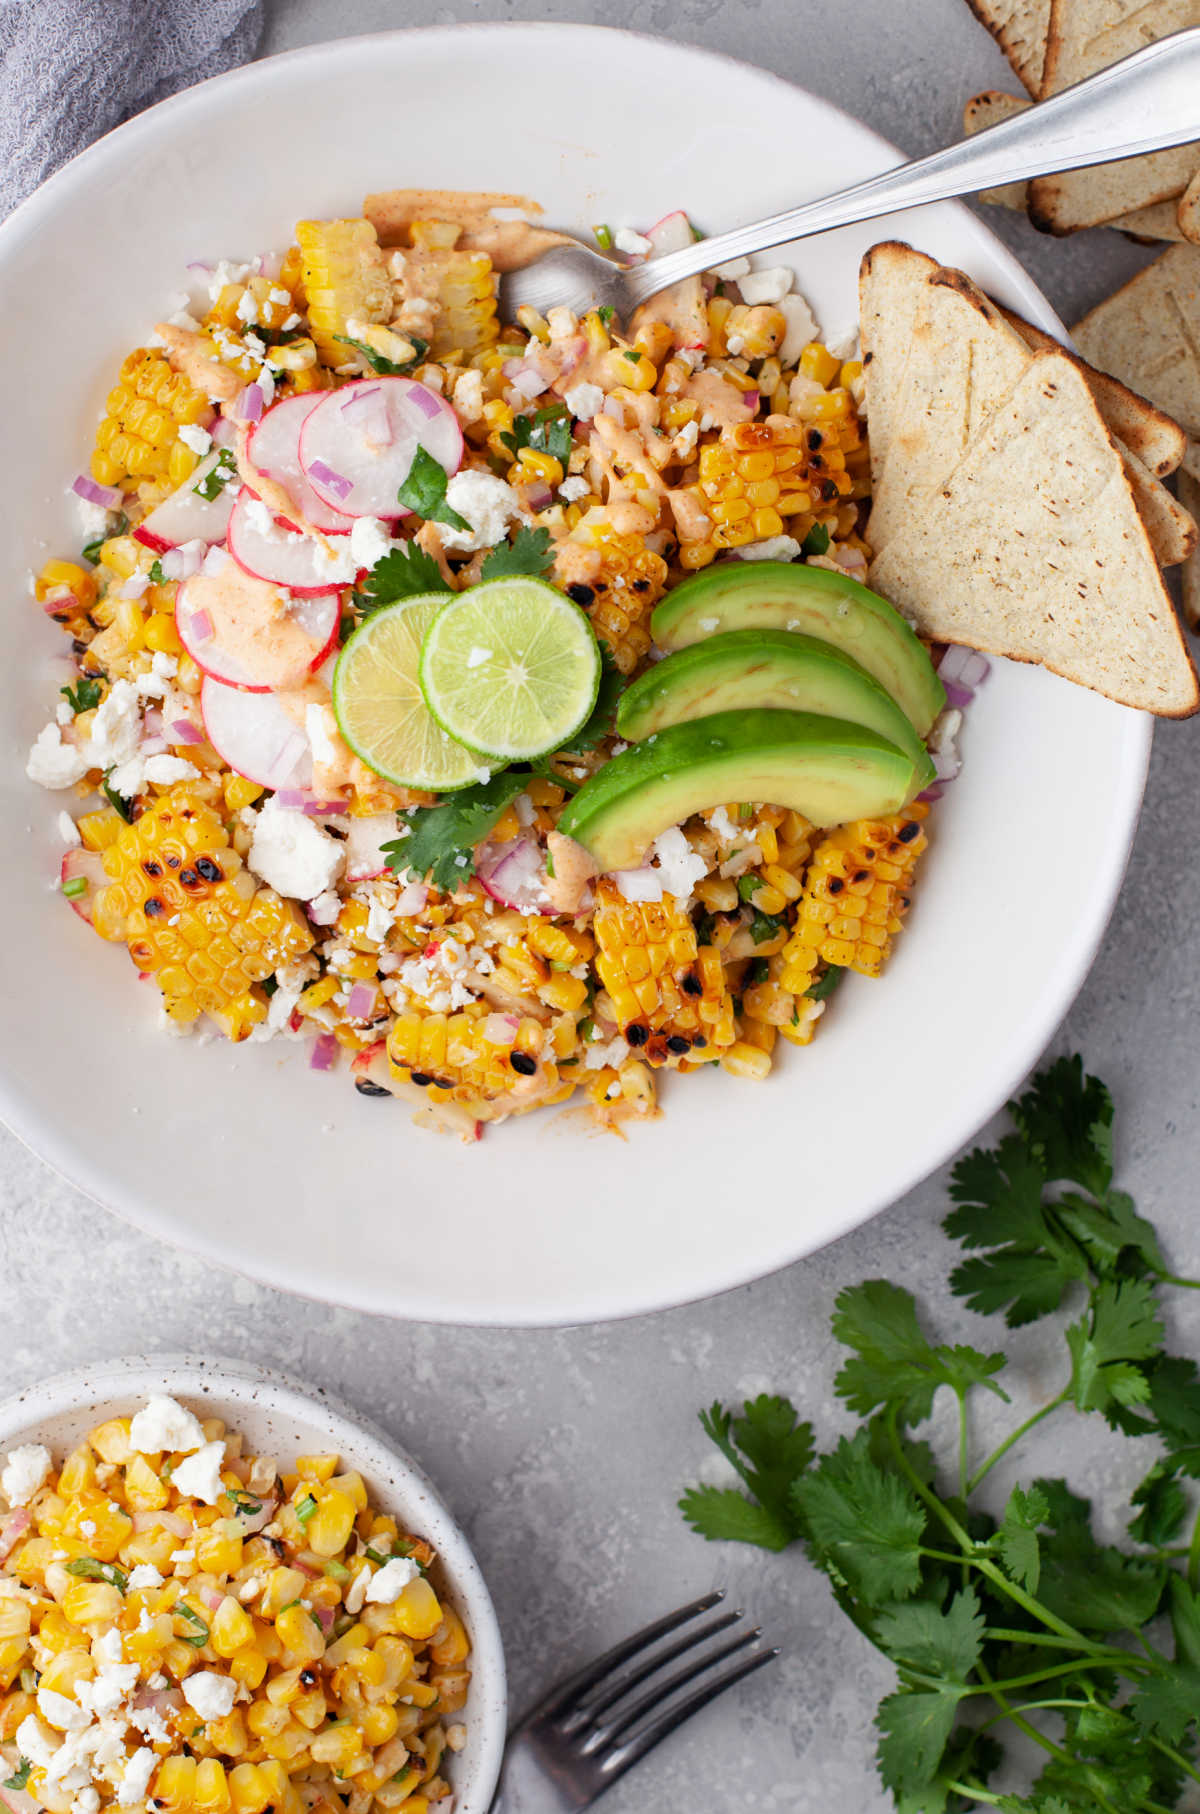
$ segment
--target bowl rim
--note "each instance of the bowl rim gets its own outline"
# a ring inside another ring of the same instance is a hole
[[[1052,990],[1045,990],[1018,1043],[1009,1046],[998,1100],[995,1077],[966,1097],[956,1094],[954,1115],[944,1117],[941,1139],[893,1177],[886,1200],[831,1216],[819,1247],[798,1255],[782,1238],[772,1254],[756,1253],[748,1263],[728,1255],[710,1287],[692,1285],[681,1297],[663,1284],[641,1298],[597,1304],[586,1292],[547,1311],[542,1305],[504,1306],[498,1315],[445,1302],[421,1308],[419,1319],[455,1326],[552,1327],[623,1320],[720,1296],[782,1269],[872,1220],[935,1172],[974,1136],[1034,1066],[1069,1009],[1090,970],[1116,903],[1132,847],[1149,766],[1153,719],[1127,710],[1120,761],[1120,791],[1113,794],[1111,821],[1123,828],[1106,853],[1106,861]],[[640,44],[746,75],[847,124],[879,152],[881,170],[903,160],[897,148],[854,115],[774,72],[724,52],[623,28],[542,20],[473,22],[369,32],[301,46],[207,79],[162,100],[87,146],[22,202],[0,226],[0,257],[39,228],[41,213],[111,160],[122,162],[174,118],[207,105],[210,97],[287,79],[288,70],[321,63],[328,74],[329,58],[378,50],[387,53],[416,40],[461,51],[463,39],[528,36],[532,47],[549,36],[593,43],[598,36]],[[0,1109],[7,1125],[35,1155],[79,1190],[137,1228],[225,1269],[297,1295],[399,1320],[394,1291],[324,1292],[311,1274],[294,1268],[281,1250],[272,1269],[233,1258],[225,1246],[207,1241],[203,1227],[164,1229],[141,1202],[116,1204],[102,1167],[9,1099],[0,1074]],[[936,204],[941,214],[952,211],[968,240],[984,243],[1033,317],[1066,335],[1066,329],[1028,273],[995,233],[960,201]],[[885,237],[890,216],[878,223]]]
[[[155,1392],[166,1392],[199,1409],[210,1392],[287,1419],[315,1423],[330,1430],[331,1446],[363,1472],[383,1505],[402,1499],[413,1506],[453,1585],[453,1595],[471,1635],[473,1685],[478,1677],[477,1706],[472,1708],[470,1726],[478,1742],[469,1802],[455,1789],[455,1804],[465,1814],[488,1814],[498,1781],[507,1733],[507,1677],[502,1636],[490,1590],[470,1544],[427,1473],[408,1451],[364,1414],[321,1386],[314,1394],[285,1372],[252,1361],[169,1352],[160,1354],[131,1354],[67,1369],[0,1400],[0,1450],[7,1450],[16,1440],[43,1440],[48,1420],[94,1408],[98,1417]]]

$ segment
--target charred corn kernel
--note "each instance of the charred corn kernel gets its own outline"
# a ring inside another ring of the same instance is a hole
[[[879,976],[908,906],[916,860],[928,844],[922,825],[929,807],[917,801],[900,813],[877,821],[856,821],[830,834],[816,847],[806,875],[794,930],[784,950],[783,985],[799,996],[810,986],[819,963],[850,968],[869,976]]]
[[[154,1782],[153,1796],[156,1809],[165,1810],[165,1814],[192,1814],[196,1799],[198,1764],[194,1757],[171,1755],[164,1758],[160,1764]]]
[[[588,993],[587,985],[584,979],[562,974],[554,974],[537,989],[540,999],[549,1006],[563,1013],[577,1014],[586,1004]]]
[[[154,652],[178,655],[182,653],[182,645],[176,629],[174,617],[167,613],[157,612],[145,624],[143,633],[145,645]]]
[[[496,344],[499,338],[495,273],[487,253],[457,249],[459,229],[455,224],[430,220],[411,223],[412,250],[405,253],[404,286],[406,300],[425,298],[438,304],[430,349],[435,360],[457,351],[471,358]]]
[[[730,547],[784,532],[786,518],[812,510],[813,502],[808,465],[811,456],[804,444],[804,432],[800,425],[773,420],[768,422],[749,422],[723,432],[720,441],[700,448],[698,488],[703,504],[714,524],[713,540],[718,547]]]
[[[117,1587],[107,1583],[73,1579],[63,1595],[61,1604],[66,1618],[73,1624],[81,1627],[103,1622],[112,1623],[119,1619],[121,1608],[121,1596]]]
[[[151,1466],[143,1455],[137,1454],[132,1457],[125,1467],[124,1483],[126,1502],[131,1509],[146,1511],[160,1510],[168,1506],[170,1495],[169,1486]]]
[[[327,1647],[325,1654],[325,1667],[335,1669],[346,1663],[352,1652],[361,1647],[369,1640],[371,1633],[367,1625],[359,1619],[332,1644]]]
[[[274,970],[311,949],[314,936],[299,908],[259,884],[243,866],[202,786],[183,783],[161,796],[105,850],[102,861],[112,883],[96,894],[94,924],[102,937],[126,942],[138,970],[156,975],[168,1017],[185,1024],[206,1012],[230,1039],[241,1040],[267,1013],[260,985]]]
[[[221,1719],[207,1721],[206,1734],[208,1742],[215,1750],[225,1756],[236,1757],[242,1756],[248,1748],[249,1739],[241,1709],[236,1707],[229,1715]],[[230,1782],[230,1795],[232,1803],[232,1783]]]
[[[421,1576],[408,1583],[393,1606],[392,1611],[397,1628],[406,1637],[423,1641],[432,1637],[442,1624],[444,1615],[439,1601],[428,1580]]]
[[[614,348],[608,354],[604,363],[602,384],[610,389],[620,387],[638,393],[650,392],[658,381],[658,370],[652,360],[643,352],[635,348],[620,349]]]
[[[773,306],[737,304],[731,309],[724,323],[725,345],[729,354],[752,360],[763,359],[777,350],[786,334],[786,321],[781,311]]]
[[[595,951],[595,942],[589,933],[558,925],[548,919],[538,919],[530,922],[527,938],[532,949],[546,960],[570,967],[591,958]]]
[[[338,1458],[336,1454],[300,1455],[296,1461],[296,1472],[299,1478],[327,1482],[337,1472]]]
[[[764,867],[763,872],[764,881],[782,898],[784,903],[789,903],[798,899],[802,891],[801,885],[794,874],[777,862],[767,862]],[[766,912],[782,912],[781,908],[763,908]]]
[[[116,839],[125,822],[111,807],[83,815],[76,823],[84,848],[94,851],[102,851]],[[115,1425],[125,1424],[122,1439],[125,1445],[125,1453],[120,1457],[121,1461],[128,1459],[131,1452],[128,1448],[128,1420],[112,1420]],[[103,1460],[118,1462],[116,1457],[97,1449]],[[105,1425],[103,1429],[107,1432],[113,1426]]]
[[[197,456],[177,438],[180,424],[210,423],[214,414],[207,398],[181,374],[174,371],[160,352],[139,348],[123,362],[119,384],[107,395],[105,415],[99,426],[91,462],[92,474],[99,482],[133,492],[138,480],[149,476],[165,479],[170,485],[182,483],[194,467]]]
[[[335,1556],[345,1545],[353,1529],[357,1509],[349,1494],[329,1488],[317,1496],[317,1509],[305,1527],[307,1544],[318,1556]]]
[[[542,482],[553,487],[560,485],[565,477],[561,462],[552,455],[526,447],[519,451],[510,479],[518,483]]]
[[[531,1105],[559,1083],[557,1067],[543,1051],[544,1028],[532,1017],[518,1017],[516,1029],[505,1027],[501,1043],[491,1036],[501,1028],[491,1024],[496,1020],[482,1004],[451,1015],[407,1012],[398,1016],[388,1037],[388,1054],[393,1075],[428,1091],[432,1101],[487,1102],[519,1092],[522,1103]],[[521,993],[526,980],[501,963],[494,977],[511,976],[510,993]]]
[[[85,1446],[71,1452],[64,1461],[59,1475],[58,1493],[66,1498],[77,1497],[96,1484],[96,1465],[93,1453]]]
[[[585,519],[569,538],[557,545],[555,579],[589,617],[597,638],[607,646],[620,672],[628,675],[643,660],[650,646],[649,618],[666,585],[668,570],[664,558],[646,548],[641,536],[619,535],[607,524],[591,529]]]
[[[199,694],[203,681],[203,676],[195,663],[189,655],[184,654],[179,660],[176,682],[182,691],[194,696]]]
[[[91,1680],[95,1673],[95,1665],[87,1649],[74,1649],[58,1652],[40,1673],[37,1687],[72,1697],[77,1682]],[[26,1612],[26,1630],[28,1630],[28,1609],[19,1609]]]
[[[252,1692],[262,1684],[268,1670],[268,1660],[256,1646],[257,1638],[254,1643],[236,1652],[229,1660],[229,1672],[232,1677]]]
[[[225,1814],[230,1806],[231,1799],[226,1771],[219,1759],[207,1757],[198,1760],[194,1787],[193,1806],[196,1814]]]
[[[610,998],[620,1029],[638,1057],[653,1065],[670,1064],[696,1050],[714,1058],[733,1038],[732,1007],[720,959],[709,949],[699,950],[692,922],[668,893],[659,904],[625,902],[613,880],[602,877],[597,884],[593,929],[597,943],[596,971]]]
[[[295,231],[301,254],[301,276],[307,299],[309,327],[320,358],[328,366],[345,365],[354,351],[337,338],[347,333],[347,322],[352,318],[367,323],[385,322],[392,312],[392,285],[374,227],[364,219],[299,222]]]
[[[253,1640],[254,1630],[251,1618],[233,1596],[226,1594],[217,1609],[211,1624],[211,1643],[218,1656],[229,1658]]]

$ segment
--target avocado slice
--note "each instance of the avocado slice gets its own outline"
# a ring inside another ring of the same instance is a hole
[[[794,808],[821,827],[898,811],[918,791],[913,759],[873,731],[826,716],[786,710],[760,709],[725,712],[669,726],[614,757],[573,796],[559,820],[558,830],[586,847],[603,872],[639,866],[656,835],[699,811],[730,801],[756,801]]]
[[[635,743],[674,724],[726,711],[769,708],[804,711],[845,721],[875,731],[913,759],[918,787],[930,785],[936,771],[907,717],[884,688],[851,657],[832,644],[796,632],[749,629],[716,634],[680,650],[646,670],[621,696],[615,717],[618,735]]]
[[[902,616],[887,602],[851,578],[827,569],[797,563],[729,561],[704,568],[669,593],[652,614],[651,629],[657,646],[672,652],[714,633],[755,628],[797,631],[831,643],[853,658],[888,691],[923,738],[945,704],[945,693],[925,650]]]

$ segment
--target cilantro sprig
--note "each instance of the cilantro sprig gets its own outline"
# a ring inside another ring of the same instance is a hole
[[[457,530],[467,530],[471,525],[446,502],[448,476],[444,467],[422,446],[418,446],[408,473],[397,493],[398,502],[426,521],[435,521]]]
[[[221,448],[210,468],[198,482],[192,486],[192,490],[206,501],[214,501],[236,475],[237,470],[235,456],[230,448]]]
[[[90,1557],[77,1557],[66,1563],[66,1572],[75,1577],[97,1581],[116,1586],[123,1595],[126,1591],[128,1584],[128,1574],[114,1562],[102,1562]]]
[[[429,349],[429,343],[417,336],[408,336],[409,342],[414,350],[412,357],[406,361],[400,362],[394,361],[364,342],[347,335],[334,335],[335,340],[349,346],[361,356],[373,372],[380,375],[404,375],[410,373],[425,357]]]
[[[399,815],[409,834],[382,846],[388,868],[429,880],[442,892],[449,893],[472,876],[474,848],[486,838],[502,814],[528,784],[529,774],[504,771],[486,781],[463,790],[430,807],[411,809]]]
[[[99,705],[101,696],[101,686],[98,680],[82,677],[75,686],[65,685],[58,689],[70,706],[75,715],[93,709]]]
[[[10,1791],[18,1792],[25,1790],[28,1783],[33,1763],[27,1758],[21,1755],[16,1769],[13,1774],[3,1782],[3,1787]]]
[[[541,408],[532,414],[520,413],[514,417],[512,430],[502,433],[500,438],[505,447],[516,457],[524,448],[551,456],[559,461],[565,472],[572,448],[572,436],[569,410],[563,402]]]
[[[1017,1327],[1065,1308],[1062,1386],[984,1456],[976,1456],[970,1409],[980,1391],[1006,1403],[1004,1352],[940,1343],[927,1334],[910,1294],[886,1280],[846,1288],[836,1300],[832,1332],[848,1352],[834,1388],[860,1426],[825,1454],[788,1399],[760,1396],[736,1415],[718,1403],[700,1415],[703,1428],[738,1475],[738,1485],[692,1487],[679,1504],[699,1534],[781,1551],[798,1541],[829,1579],[839,1607],[897,1669],[897,1685],[876,1711],[878,1769],[901,1814],[961,1814],[987,1807],[1013,1814],[1164,1814],[1200,1779],[1200,1522],[1184,1483],[1200,1477],[1200,1376],[1193,1361],[1165,1353],[1159,1290],[1200,1284],[1172,1273],[1153,1228],[1113,1183],[1110,1093],[1074,1059],[1055,1062],[1010,1107],[1015,1129],[991,1149],[975,1149],[955,1166],[946,1231],[968,1250],[949,1284],[972,1307]],[[1128,1545],[1102,1544],[1093,1529],[1091,1504],[1056,1477],[1015,1483],[1000,1504],[981,1505],[981,1488],[1038,1424],[1066,1412],[1099,1413],[1116,1432],[1156,1439],[1161,1452],[1133,1495]],[[998,1737],[1008,1726],[1039,1766],[1023,1794],[989,1786],[1005,1757]],[[958,1442],[944,1461],[914,1435],[944,1391],[956,1401]]]

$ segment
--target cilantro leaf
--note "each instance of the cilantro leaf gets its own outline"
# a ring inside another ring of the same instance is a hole
[[[353,594],[353,602],[364,614],[403,599],[433,592],[451,592],[436,560],[411,540],[393,547],[368,573],[360,589]]]
[[[1089,1313],[1066,1330],[1065,1337],[1073,1362],[1071,1389],[1077,1409],[1108,1412],[1114,1401],[1123,1407],[1148,1401],[1151,1388],[1144,1375],[1130,1363],[1148,1359],[1159,1353],[1165,1330],[1157,1312],[1152,1287],[1144,1280],[1130,1280],[1118,1285],[1104,1280],[1095,1288]]]
[[[805,998],[817,1001],[827,1000],[839,988],[847,973],[846,967],[830,965],[818,980],[805,990]]]
[[[737,1489],[700,1486],[688,1489],[679,1500],[680,1509],[693,1530],[710,1541],[738,1541],[752,1544],[773,1552],[782,1551],[795,1537],[764,1507],[753,1502]]]
[[[954,1686],[928,1690],[900,1690],[881,1701],[874,1720],[881,1735],[877,1748],[878,1769],[884,1783],[898,1795],[914,1793],[934,1781],[965,1690]]]
[[[886,1607],[875,1620],[873,1634],[880,1647],[902,1667],[907,1666],[924,1674],[941,1674],[954,1683],[964,1685],[981,1658],[985,1621],[976,1592],[969,1586],[955,1595],[944,1610],[937,1602],[919,1597]]]
[[[429,349],[429,343],[417,336],[405,336],[414,349],[413,357],[403,362],[396,362],[379,352],[368,344],[345,334],[332,336],[337,341],[348,345],[360,354],[371,370],[380,375],[402,375],[410,373],[425,357]]]
[[[991,1377],[1006,1364],[1001,1354],[985,1355],[969,1347],[932,1347],[921,1330],[911,1294],[885,1280],[874,1280],[842,1291],[836,1300],[832,1331],[839,1341],[855,1350],[855,1357],[844,1364],[835,1381],[835,1391],[862,1417],[885,1405],[898,1405],[903,1423],[921,1422],[930,1414],[936,1389],[943,1384],[961,1392],[973,1385],[982,1385],[1006,1401],[1006,1395]]]
[[[80,679],[76,686],[65,685],[58,690],[65,697],[73,712],[77,715],[82,712],[93,709],[100,704],[101,686],[97,680],[84,677]]]
[[[501,434],[501,443],[516,457],[524,447],[558,460],[565,472],[572,449],[570,414],[564,402],[541,408],[532,415],[521,413],[514,417],[512,430]]]
[[[1074,1193],[1061,1197],[1054,1206],[1055,1218],[1083,1248],[1094,1271],[1101,1277],[1149,1273],[1161,1277],[1168,1269],[1152,1225],[1136,1213],[1132,1199],[1124,1191],[1108,1190],[1102,1202],[1093,1202]]]
[[[123,536],[129,529],[129,517],[123,512],[117,512],[115,525],[83,546],[81,555],[92,565],[98,564],[101,548],[108,539]]]
[[[409,472],[397,493],[398,502],[424,520],[438,522],[459,530],[469,530],[470,524],[446,502],[448,475],[439,462],[423,446],[418,446]]]
[[[4,1781],[3,1786],[10,1791],[18,1792],[26,1789],[32,1767],[31,1761],[27,1757],[21,1756],[14,1774]]]
[[[1187,1358],[1164,1355],[1157,1358],[1144,1369],[1149,1385],[1148,1411],[1154,1422],[1157,1433],[1167,1448],[1175,1470],[1191,1477],[1200,1477],[1200,1378],[1195,1363]]]
[[[110,804],[122,819],[127,823],[133,823],[132,801],[119,793],[112,787],[109,778],[112,772],[111,768],[104,772],[101,782],[101,788]]]
[[[1037,1593],[1041,1563],[1037,1530],[1049,1515],[1050,1507],[1046,1497],[1036,1486],[1027,1492],[1018,1487],[1013,1488],[1006,1507],[1003,1521],[994,1540],[997,1551],[1009,1576],[1032,1593]]]
[[[729,1534],[772,1550],[781,1550],[801,1535],[792,1500],[792,1488],[811,1461],[814,1445],[811,1425],[799,1422],[793,1405],[785,1398],[763,1395],[744,1403],[742,1416],[736,1417],[718,1402],[700,1415],[703,1429],[740,1476],[757,1505],[735,1489],[693,1489],[680,1504],[695,1529],[710,1538]]]
[[[1173,1572],[1168,1579],[1168,1601],[1177,1662],[1200,1667],[1200,1598],[1181,1575]]]
[[[128,1580],[127,1572],[113,1562],[102,1562],[90,1557],[77,1557],[66,1563],[66,1572],[76,1577],[103,1582],[117,1587],[122,1594],[126,1591]]]
[[[944,1219],[944,1230],[970,1249],[992,1248],[987,1257],[964,1260],[951,1275],[951,1290],[965,1298],[971,1308],[986,1314],[1006,1308],[1006,1322],[1014,1328],[1057,1309],[1070,1283],[1087,1277],[1087,1264],[1078,1246],[1052,1227],[1042,1207],[1045,1173],[1019,1136],[1009,1134],[992,1152],[976,1149],[959,1162],[952,1173],[950,1194],[959,1206]]]
[[[1163,1462],[1157,1462],[1131,1495],[1131,1504],[1141,1508],[1128,1525],[1129,1534],[1135,1541],[1158,1547],[1169,1545],[1182,1531],[1187,1516],[1188,1502],[1172,1468]]]
[[[428,879],[442,892],[450,893],[474,873],[473,853],[477,845],[486,838],[504,811],[527,786],[529,776],[505,771],[455,794],[436,805],[409,809],[398,816],[410,829],[408,836],[382,844],[388,869]]]
[[[1179,1745],[1189,1725],[1200,1715],[1200,1667],[1189,1664],[1168,1664],[1164,1662],[1160,1671],[1148,1677],[1138,1688],[1130,1704],[1129,1710],[1142,1732],[1155,1733],[1172,1745]]]
[[[1102,1198],[1112,1178],[1112,1133],[1113,1105],[1109,1091],[1098,1079],[1085,1075],[1079,1055],[1060,1059],[1035,1077],[1027,1091],[1008,1107],[1030,1151],[1039,1155],[1047,1181],[1071,1180]]]
[[[218,452],[214,461],[205,474],[192,486],[191,490],[207,501],[214,501],[236,475],[236,461],[232,449],[222,448]]]
[[[488,581],[520,575],[541,576],[554,565],[554,553],[549,532],[544,528],[531,529],[523,526],[517,530],[513,543],[502,543],[493,548],[481,566],[481,580]]]
[[[830,531],[824,524],[814,524],[801,545],[801,550],[804,556],[821,556],[827,553],[831,540]]]
[[[836,1449],[798,1479],[792,1490],[792,1503],[800,1516],[812,1558],[833,1578],[873,1605],[904,1599],[916,1591],[920,1581],[919,1545],[925,1526],[925,1513],[906,1482],[878,1467],[869,1454],[870,1433],[861,1429],[852,1439],[842,1438]]]

